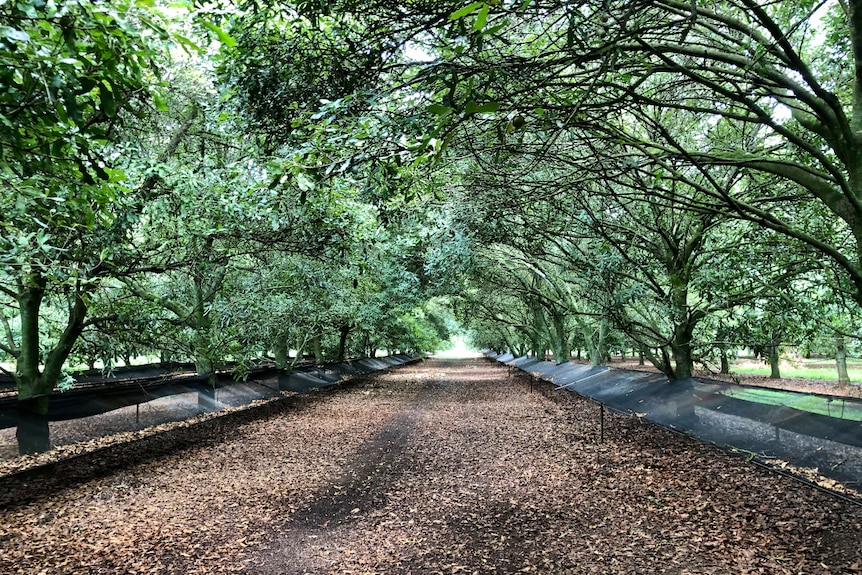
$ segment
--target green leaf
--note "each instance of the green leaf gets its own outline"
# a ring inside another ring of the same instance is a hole
[[[452,108],[445,106],[437,104],[432,104],[427,107],[428,112],[436,115],[443,116],[450,114],[452,112]]]
[[[24,43],[28,43],[31,39],[29,35],[26,31],[21,30],[7,26],[2,26],[4,27],[0,27],[0,36],[2,36],[17,43],[21,42]]]
[[[94,79],[85,76],[80,78],[79,80],[81,87],[80,91],[77,93],[82,94],[89,93],[92,89],[96,87],[97,83]]]
[[[489,13],[490,7],[488,4],[484,4],[479,11],[478,15],[473,27],[473,31],[477,32],[481,31],[486,25]]]
[[[155,105],[158,110],[164,112],[168,111],[168,107],[166,102],[164,98],[158,92],[154,92],[153,95]]]
[[[70,90],[63,90],[62,92],[63,100],[65,104],[65,110],[67,117],[77,124],[81,123],[83,119],[75,94]]]
[[[444,152],[448,147],[451,142],[454,135],[454,131],[446,137],[442,143],[439,148],[439,152]]]
[[[451,21],[457,20],[475,12],[485,5],[485,2],[474,2],[452,13],[449,18],[450,22]]]
[[[38,12],[37,14],[36,7],[30,2],[17,2],[16,5],[18,9],[25,13],[28,18],[35,19],[38,17]]]
[[[493,26],[482,32],[483,36],[491,36],[495,34],[501,30],[505,27],[506,23],[505,22]]]
[[[204,50],[194,42],[186,37],[178,34],[174,34],[173,37],[187,53],[191,54],[192,53],[203,54]]]
[[[101,109],[107,116],[112,118],[116,116],[116,106],[112,90],[110,86],[107,82],[103,82],[103,85],[100,89],[100,93]]]
[[[203,21],[204,26],[214,33],[215,33],[221,43],[228,47],[236,47],[236,40],[231,36],[226,31],[215,25],[209,22]]]
[[[465,114],[485,113],[491,113],[495,112],[500,109],[500,104],[497,102],[487,102],[482,104],[478,104],[473,101],[467,103],[465,110]]]
[[[58,100],[56,104],[56,110],[58,119],[62,122],[68,122],[69,119],[63,102]]]
[[[303,172],[299,172],[296,177],[297,185],[301,191],[311,191],[315,188],[315,184],[313,180],[307,175]]]

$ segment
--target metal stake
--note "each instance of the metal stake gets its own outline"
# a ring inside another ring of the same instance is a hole
[[[604,404],[600,404],[600,443],[603,443],[604,439],[605,408]]]

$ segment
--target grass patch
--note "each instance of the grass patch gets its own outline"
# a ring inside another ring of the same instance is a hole
[[[721,394],[736,399],[768,405],[783,406],[818,414],[855,421],[862,421],[862,406],[854,402],[848,402],[838,398],[834,399],[810,395],[804,395],[777,390],[761,389],[734,389],[721,390]]]
[[[806,367],[781,366],[780,371],[782,377],[826,380],[837,381],[838,377],[837,366],[833,369]],[[735,366],[731,369],[734,373],[743,374],[769,376],[771,372],[769,366]],[[849,368],[848,373],[851,381],[858,382],[862,381],[862,368]]]

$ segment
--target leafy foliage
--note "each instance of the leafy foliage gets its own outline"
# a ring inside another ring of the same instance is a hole
[[[636,346],[670,376],[687,377],[695,364],[741,346],[761,345],[774,317],[784,342],[853,336],[862,289],[859,161],[862,87],[842,61],[860,54],[857,2],[839,4],[742,2],[721,4],[638,1],[525,2],[331,1],[210,3],[189,13],[172,6],[163,16],[150,1],[55,3],[27,0],[0,7],[0,229],[0,321],[4,327],[0,350],[14,363],[23,397],[47,397],[71,356],[90,363],[140,352],[192,358],[206,374],[234,359],[244,365],[271,360],[286,366],[306,352],[325,359],[386,349],[429,350],[445,342],[454,327],[440,307],[451,304],[480,344],[566,358],[581,348],[597,363],[614,347]],[[803,308],[815,305],[836,320],[813,322]]]

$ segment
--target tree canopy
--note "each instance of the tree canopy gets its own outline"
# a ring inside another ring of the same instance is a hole
[[[774,359],[782,344],[828,351],[837,336],[854,350],[862,292],[862,1],[821,2],[545,0],[478,2],[228,2],[163,6],[150,0],[54,2],[31,0],[0,6],[0,261],[0,352],[27,408],[41,412],[74,363],[112,362],[138,355],[189,359],[207,376],[226,366],[271,361],[282,367],[304,353],[322,361],[386,350],[432,351],[449,339],[458,319],[478,345],[567,359],[578,349],[600,364],[612,348],[639,351],[674,380],[743,347],[759,348]]]

